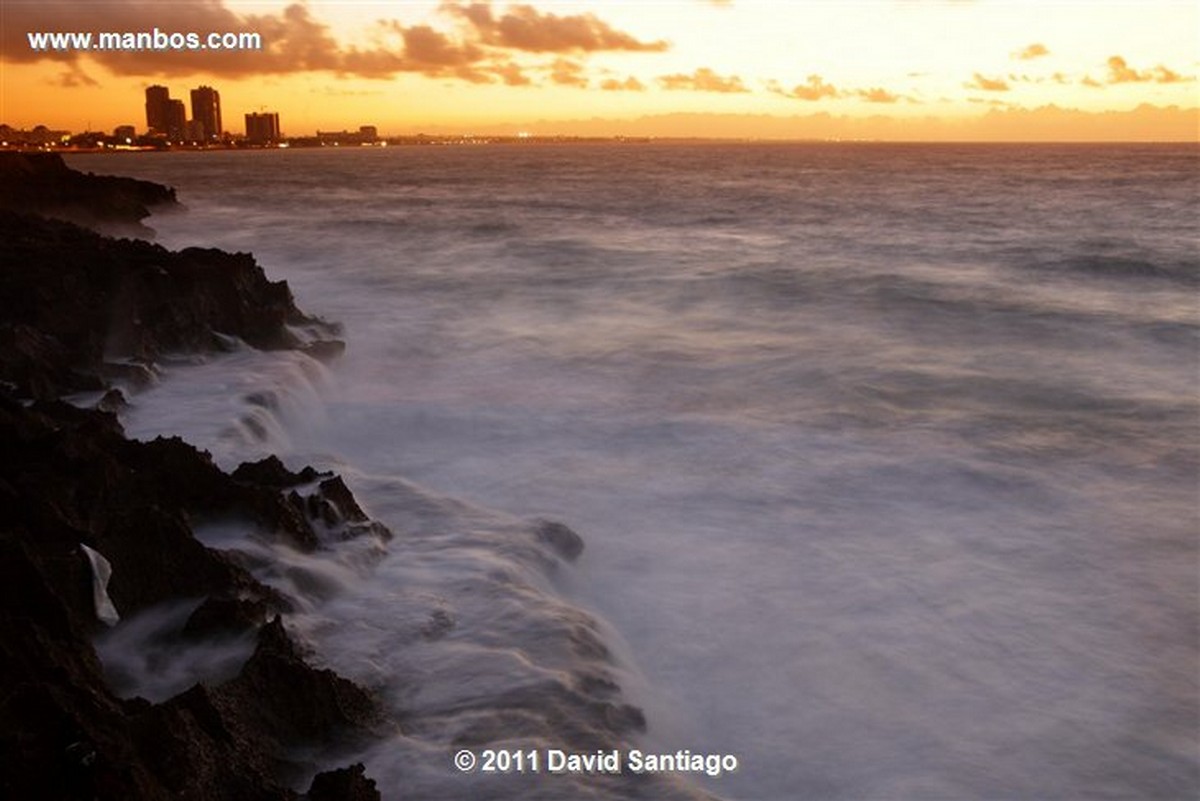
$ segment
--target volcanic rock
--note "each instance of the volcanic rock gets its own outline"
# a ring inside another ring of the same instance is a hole
[[[154,233],[140,225],[140,221],[149,216],[151,207],[168,207],[177,205],[175,189],[150,182],[126,177],[102,176],[76,171],[67,166],[60,155],[55,153],[32,153],[0,152],[0,208],[20,211],[73,221],[79,224],[107,228],[119,225],[146,235]]]

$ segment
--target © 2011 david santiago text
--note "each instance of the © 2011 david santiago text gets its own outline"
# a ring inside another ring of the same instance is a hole
[[[454,766],[461,772],[497,773],[612,774],[698,773],[713,777],[737,771],[739,764],[738,756],[730,754],[695,753],[685,749],[670,753],[649,753],[636,749],[625,751],[618,749],[587,752],[574,752],[557,749],[534,749],[482,749],[477,752],[467,749],[458,750],[453,757]]]

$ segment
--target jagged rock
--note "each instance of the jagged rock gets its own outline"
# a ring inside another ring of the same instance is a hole
[[[226,636],[240,634],[250,631],[262,625],[271,611],[271,605],[259,598],[244,598],[217,596],[209,596],[188,618],[182,630],[183,636],[192,639],[203,639],[215,636]]]
[[[295,794],[281,786],[279,776],[299,773],[304,766],[292,762],[293,751],[338,740],[341,745],[365,736],[378,719],[375,704],[360,688],[330,671],[315,669],[305,663],[277,617],[261,628],[255,652],[236,677],[215,688],[198,685],[162,704],[142,708],[134,721],[135,738],[170,789],[204,787],[209,794],[195,798],[295,799]]]
[[[139,375],[118,375],[149,363],[167,351],[213,351],[219,335],[235,336],[262,350],[317,345],[301,342],[289,327],[302,325],[311,331],[332,330],[328,325],[297,310],[286,282],[270,282],[251,256],[193,247],[175,253],[145,241],[108,239],[72,224],[0,209],[0,320],[0,379],[15,384],[23,396],[48,398],[85,388],[99,388],[101,376],[135,380]]]
[[[128,406],[128,402],[125,396],[120,389],[113,388],[107,391],[96,404],[96,409],[107,412],[116,413],[124,409]]]
[[[0,524],[0,685],[13,693],[0,708],[0,798],[194,799],[227,798],[293,801],[297,795],[285,785],[307,768],[289,762],[296,749],[319,747],[368,735],[378,713],[367,693],[330,671],[308,666],[277,618],[261,628],[257,649],[237,677],[218,687],[197,687],[162,704],[115,699],[109,690],[89,638],[97,628],[89,568],[78,544],[93,546],[111,562],[114,573],[107,589],[122,616],[167,600],[207,595],[180,634],[193,639],[243,632],[286,607],[285,601],[221,552],[203,546],[192,534],[193,521],[210,516],[268,530],[280,521],[280,510],[294,510],[276,484],[284,480],[308,483],[320,476],[311,470],[292,473],[276,463],[256,463],[234,478],[217,469],[208,455],[173,437],[144,442],[127,441],[114,414],[43,400],[28,407],[0,391],[0,498],[7,512]],[[251,480],[257,474],[271,481],[266,485]]]
[[[340,476],[335,476],[321,482],[318,487],[322,495],[336,510],[340,520],[354,522],[364,522],[368,520],[367,516],[363,511]]]
[[[272,454],[256,462],[241,463],[230,476],[236,481],[281,489],[285,489],[309,483],[330,473],[318,473],[311,466],[307,466],[297,473],[288,470],[277,456]]]
[[[143,182],[82,175],[66,168],[59,157],[0,156],[0,509],[0,728],[0,798],[178,801],[213,799],[299,801],[289,786],[313,768],[292,763],[298,753],[368,735],[378,714],[366,692],[330,671],[309,666],[276,616],[288,603],[226,554],[200,544],[192,530],[197,521],[216,520],[290,538],[305,548],[319,545],[304,505],[283,492],[330,476],[310,469],[291,474],[276,460],[245,466],[232,476],[221,471],[207,454],[174,437],[139,443],[127,440],[114,412],[123,405],[123,394],[109,391],[95,409],[81,409],[55,399],[66,393],[109,389],[107,379],[136,386],[154,379],[152,360],[164,351],[213,349],[236,337],[260,349],[303,345],[291,329],[298,326],[306,339],[335,329],[298,311],[284,282],[269,282],[251,256],[194,248],[175,253],[145,242],[108,239],[71,224],[7,210],[38,211],[105,222],[141,220],[149,203],[174,200],[171,190]],[[80,544],[98,550],[113,566],[108,592],[123,617],[166,601],[206,597],[179,634],[195,639],[248,631],[274,613],[274,621],[261,627],[255,652],[236,677],[217,687],[199,685],[161,704],[113,697],[90,639],[98,627],[90,567]],[[358,509],[351,496],[340,505]]]
[[[69,220],[80,224],[105,227],[117,224],[145,234],[154,233],[139,224],[150,213],[150,207],[177,205],[174,188],[128,177],[102,176],[79,172],[68,167],[59,154],[0,152],[0,208],[28,212]]]
[[[365,766],[359,762],[349,766],[349,767],[321,773],[314,777],[307,795],[308,801],[380,801],[381,797],[375,782],[365,775]]]
[[[547,544],[563,558],[569,561],[574,561],[584,551],[584,544],[582,538],[571,529],[562,523],[546,520],[541,520],[536,523],[535,533],[539,540]]]
[[[344,353],[346,345],[344,341],[336,339],[321,339],[300,346],[300,350],[318,361],[331,361]]]
[[[372,699],[364,690],[330,670],[313,668],[305,662],[277,616],[260,630],[257,648],[238,676],[219,688],[222,697],[234,703],[244,719],[252,722],[257,731],[269,733],[282,742],[317,744],[345,743],[347,733],[366,730],[378,722],[378,711]]]

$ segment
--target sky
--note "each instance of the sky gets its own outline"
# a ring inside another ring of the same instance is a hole
[[[220,91],[226,129],[241,134],[244,112],[277,111],[286,136],[375,125],[382,134],[499,134],[929,140],[1200,140],[1200,2],[1106,2],[998,0],[544,0],[530,3],[310,0],[301,3],[212,0],[55,2],[0,0],[0,121],[21,129],[40,124],[67,130],[109,130],[124,123],[145,129],[144,89],[159,82],[185,101],[191,88],[209,84]],[[27,34],[48,31],[154,31],[167,33],[258,32],[263,50],[168,52],[35,51]]]

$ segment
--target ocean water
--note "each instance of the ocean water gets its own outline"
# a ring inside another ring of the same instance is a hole
[[[205,530],[212,544],[241,550],[260,575],[298,600],[286,623],[322,662],[378,691],[400,726],[361,757],[387,798],[1057,799],[1197,797],[1200,785],[1200,149],[1162,146],[681,145],[633,143],[71,157],[74,167],[174,184],[188,211],[150,218],[162,244],[252,251],[271,277],[288,279],[302,309],[346,325],[346,357],[325,367],[297,354],[238,353],[171,364],[123,418],[134,436],[179,432],[228,466],[267,453],[341,472],[369,512],[397,533],[393,541],[338,544],[308,556],[235,528]],[[740,767],[722,776],[633,777],[459,774],[450,762],[456,749],[492,746],[734,754]],[[180,617],[175,608],[133,624],[103,648],[133,689],[162,696],[235,667],[243,645],[137,665],[138,639]],[[568,524],[587,546],[572,564],[536,534],[545,519]]]

